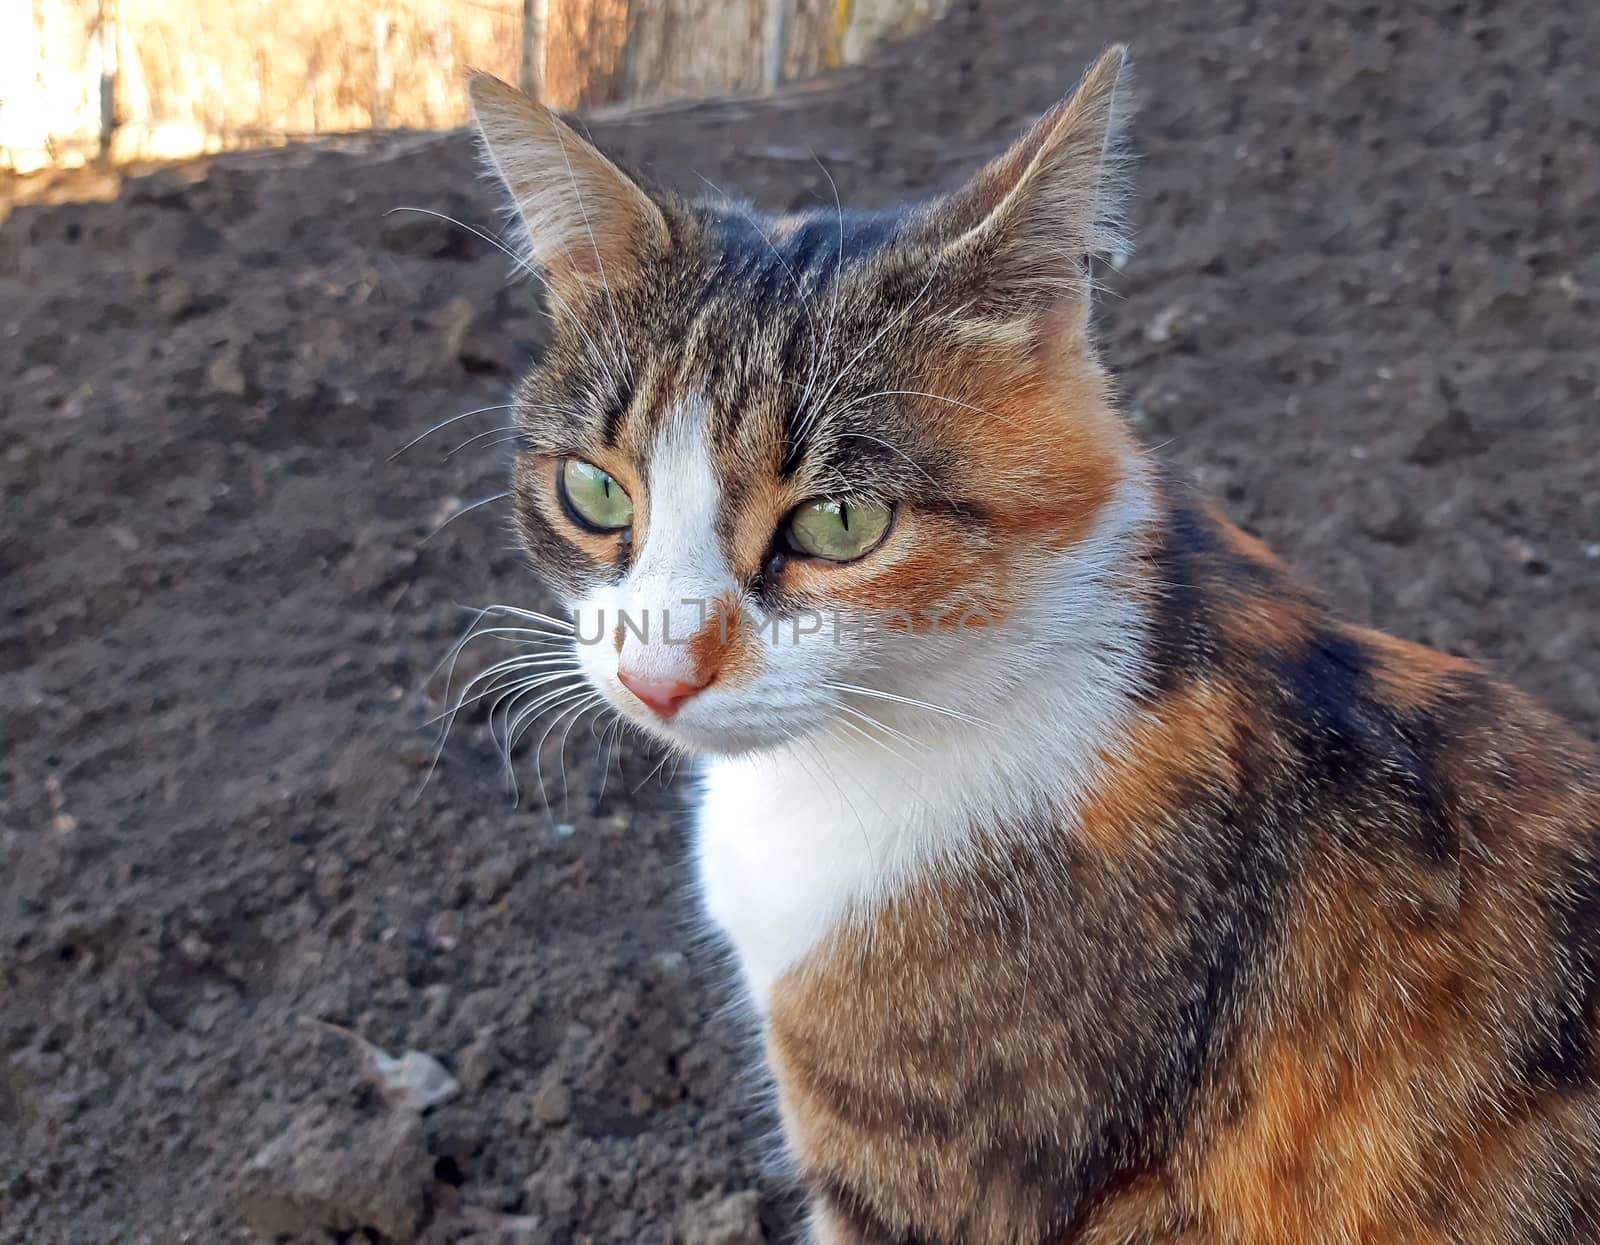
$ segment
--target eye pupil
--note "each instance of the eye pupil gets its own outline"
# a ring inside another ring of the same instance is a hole
[[[621,532],[629,527],[633,518],[632,502],[623,486],[602,469],[581,459],[572,458],[564,461],[559,476],[558,485],[563,502],[569,513],[580,526],[592,531],[611,533]]]
[[[834,562],[850,562],[866,555],[883,539],[889,528],[892,515],[891,507],[882,503],[851,504],[839,499],[820,498],[803,504],[793,511],[788,521],[786,538],[794,549],[800,553]]]

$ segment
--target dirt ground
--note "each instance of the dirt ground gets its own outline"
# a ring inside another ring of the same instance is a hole
[[[793,1224],[746,1025],[686,889],[680,791],[634,743],[608,762],[589,727],[543,746],[548,812],[526,749],[514,805],[481,714],[463,719],[424,789],[441,687],[428,677],[480,604],[543,600],[494,501],[434,532],[448,515],[505,487],[495,435],[503,410],[467,417],[390,462],[393,452],[441,418],[500,403],[542,333],[531,291],[485,243],[430,216],[384,214],[408,204],[492,228],[498,208],[461,135],[358,152],[300,150],[221,159],[126,180],[116,202],[18,206],[0,226],[0,1072],[0,1241],[455,1240],[739,1245],[787,1239]],[[697,173],[774,206],[832,200],[817,155],[848,198],[872,203],[950,185],[1063,91],[1104,42],[1132,39],[1141,89],[1139,247],[1103,306],[1103,338],[1143,433],[1360,619],[1489,662],[1596,734],[1600,719],[1600,13],[1591,0],[1363,0],[1079,3],[962,6],[945,25],[856,78],[766,104],[708,105],[594,127],[601,143],[691,190]],[[425,1112],[389,1102],[356,1037],[388,1051],[433,1055],[455,1095]]]

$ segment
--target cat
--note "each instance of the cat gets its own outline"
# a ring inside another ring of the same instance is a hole
[[[952,194],[898,211],[765,214],[730,200],[688,201],[624,172],[550,112],[486,75],[469,82],[480,137],[546,286],[554,340],[518,389],[514,505],[522,544],[570,610],[571,663],[618,714],[667,746],[702,757],[694,847],[703,907],[728,940],[760,1029],[786,1141],[818,1245],[1306,1245],[1362,1242],[1497,1245],[1600,1240],[1600,787],[1592,744],[1477,666],[1341,620],[1265,549],[1168,474],[1123,423],[1092,334],[1093,261],[1124,246],[1126,59],[1115,47],[1029,132]]]

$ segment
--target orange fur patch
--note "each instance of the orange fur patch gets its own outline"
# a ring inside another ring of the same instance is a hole
[[[760,571],[779,525],[786,521],[793,508],[805,499],[795,488],[778,478],[777,465],[771,467],[771,475],[744,482],[748,491],[745,502],[736,518],[729,560],[736,576],[752,577]]]
[[[1476,669],[1471,662],[1367,628],[1351,627],[1352,632],[1372,658],[1372,675],[1384,698],[1397,707],[1409,709],[1423,708],[1436,699],[1442,681],[1450,676]]]
[[[974,410],[928,410],[927,417],[937,419],[963,461],[970,465],[963,491],[979,506],[1000,534],[1034,548],[1066,549],[1085,538],[1122,479],[1130,451],[1126,436],[1114,418],[1103,371],[1093,361],[1071,351],[1068,357],[1047,367],[1034,361],[973,363],[932,376],[930,392],[962,396]]]
[[[743,613],[740,599],[737,594],[726,594],[711,602],[704,625],[687,642],[696,682],[704,686],[715,682],[727,686],[736,686],[753,682],[762,669],[759,648]]]
[[[1310,612],[1302,602],[1277,596],[1247,595],[1234,600],[1232,609],[1221,622],[1230,637],[1247,646],[1284,652],[1292,651],[1304,643],[1313,623]]]
[[[1247,560],[1275,567],[1283,565],[1276,554],[1260,540],[1232,522],[1220,508],[1212,504],[1206,504],[1202,509],[1216,523],[1222,534],[1224,542],[1231,551]]]
[[[1159,816],[1179,803],[1184,783],[1198,781],[1229,790],[1241,780],[1234,752],[1244,729],[1240,699],[1227,685],[1213,682],[1187,683],[1140,716],[1130,731],[1127,742],[1115,755],[1103,754],[1107,774],[1079,813],[1079,832],[1084,842],[1107,854],[1125,852],[1145,838]]]

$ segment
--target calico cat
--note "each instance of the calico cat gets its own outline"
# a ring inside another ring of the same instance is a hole
[[[1340,620],[1255,540],[1168,476],[1124,426],[1091,333],[1092,259],[1120,246],[1124,53],[1114,48],[1024,137],[950,196],[896,212],[764,216],[739,203],[686,201],[627,175],[543,108],[486,75],[470,83],[485,152],[510,192],[556,324],[548,354],[517,390],[516,520],[531,558],[573,611],[573,666],[622,716],[670,747],[703,756],[695,845],[704,907],[731,943],[763,1037],[789,1150],[824,1245],[1353,1245],[1526,1245],[1600,1241],[1600,787],[1592,745],[1479,667]]]

